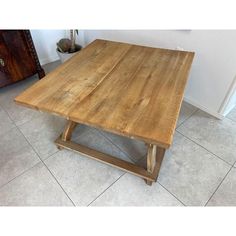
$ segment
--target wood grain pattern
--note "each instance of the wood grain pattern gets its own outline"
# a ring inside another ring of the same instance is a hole
[[[68,121],[68,122],[65,128],[61,138],[62,138],[63,141],[66,141],[71,140],[72,134],[72,133],[76,127],[77,125],[78,124],[72,121]]]
[[[139,139],[147,143],[151,143],[167,149],[171,145],[175,128],[179,113],[184,91],[194,54],[193,52],[180,51],[147,47],[103,40],[96,40],[75,56],[18,96],[15,100],[18,103],[32,108],[56,114],[78,123],[85,124],[106,130],[115,133],[133,138]]]

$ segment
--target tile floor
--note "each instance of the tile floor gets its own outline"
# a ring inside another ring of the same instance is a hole
[[[152,187],[146,185],[143,180],[121,171],[66,150],[59,151],[53,143],[63,128],[65,121],[59,117],[34,111],[14,104],[13,98],[22,91],[37,81],[37,75],[22,82],[0,89],[0,202],[0,206],[133,206],[236,206],[236,109],[229,114],[224,120],[218,120],[186,103],[183,103],[172,147],[168,150],[164,159],[158,180]],[[129,161],[143,164],[146,151],[145,144],[131,140],[84,126],[79,126],[72,137],[79,142]],[[45,66],[45,71],[48,72],[57,66],[59,61]]]

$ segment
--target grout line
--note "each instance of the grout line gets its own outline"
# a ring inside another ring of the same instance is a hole
[[[0,186],[0,189],[2,189],[2,188],[10,183],[17,178],[21,176],[36,166],[36,165],[41,164],[42,164],[42,162],[40,159],[39,162],[35,163],[34,165],[29,168],[25,170],[21,173],[13,178],[7,182]]]
[[[207,205],[212,198],[213,196],[219,188],[228,175],[231,170],[232,170],[233,166],[231,166],[231,167],[224,177],[215,190],[208,200],[205,204],[204,206],[208,206]]]
[[[176,126],[176,130],[178,128],[188,120],[198,111],[201,109],[196,108],[196,110],[191,113],[190,116],[189,116],[185,119],[179,124]]]
[[[26,138],[24,134],[20,129],[20,128],[16,126],[16,127],[18,130],[23,136],[26,141],[36,154],[41,161],[43,162],[43,160],[40,156],[38,152],[36,150],[31,144],[27,138]],[[48,156],[50,156],[54,154],[54,153],[50,155]]]
[[[62,190],[71,202],[73,205],[73,206],[77,206],[75,204],[68,194],[64,189],[57,179],[51,171],[46,164],[42,161],[44,165],[55,180],[61,188]]]
[[[6,134],[12,130],[16,128],[17,128],[14,123],[11,124],[15,126],[6,131],[2,133],[1,132],[1,136]]]
[[[158,185],[159,184],[168,192],[177,200],[181,203],[184,205],[182,206],[186,206],[181,200],[170,191],[163,185],[157,180]]]
[[[116,147],[124,154],[132,161],[135,163],[140,161],[143,157],[141,157],[137,160],[134,160],[131,156],[130,154],[123,150],[108,137],[99,130],[97,130],[104,138]],[[118,136],[121,137],[122,139],[122,136]]]
[[[7,110],[6,110],[0,105],[1,108],[6,114],[11,121],[12,123],[15,127],[11,128],[9,131],[14,128],[18,128],[15,122],[14,121],[10,116]]]
[[[5,111],[9,118],[12,122],[15,127],[14,127],[11,129],[15,128],[21,133],[26,141],[38,157],[39,158],[39,162],[36,163],[36,164],[24,171],[20,174],[16,176],[12,179],[6,183],[1,186],[0,185],[0,189],[6,185],[8,184],[15,179],[19,177],[37,165],[42,163],[47,169],[51,175],[55,180],[58,184],[62,190],[66,195],[73,205],[75,206],[75,204],[64,189],[53,174],[52,173],[45,163],[44,161],[46,160],[53,155],[58,152],[58,151],[54,153],[49,155],[45,160],[43,160],[35,149],[30,143],[23,133],[20,129],[19,126],[20,126],[34,119],[34,118],[38,118],[38,116],[36,117],[34,117],[28,121],[27,121],[22,124],[21,124],[18,126],[13,119],[12,119],[7,110],[5,110],[0,104],[0,106],[4,112]],[[9,132],[11,130],[10,128]]]
[[[19,128],[12,119],[7,111],[3,108],[2,107],[1,105],[0,107],[1,107],[3,111],[5,111],[9,118],[12,122],[12,123],[15,127],[12,128],[8,131],[11,131],[13,129],[17,129],[23,136],[25,140],[35,153],[37,157],[38,155],[39,160],[38,162],[29,168],[23,171],[23,172],[16,176],[12,179],[10,180],[6,183],[1,186],[0,187],[1,188],[3,187],[15,179],[19,177],[28,171],[35,166],[40,163],[42,163],[42,159],[40,158],[38,154],[32,146],[28,141],[24,135]]]
[[[126,174],[126,172],[119,177],[110,185],[98,195],[95,199],[90,202],[87,206],[89,206],[94,202],[102,195],[113,185],[122,177]]]
[[[134,161],[128,153],[120,148],[117,144],[113,143],[113,141],[108,137],[100,130],[97,130],[99,133],[100,134],[110,143],[116,147],[124,154],[127,156],[128,156],[128,158],[132,161]]]
[[[200,144],[190,138],[182,133],[178,130],[175,131],[180,134],[186,138],[202,148],[211,154],[224,162],[229,165],[232,166],[232,164],[231,164],[217,155],[206,148]]]
[[[27,142],[34,151],[44,165],[47,169],[51,175],[55,180],[58,184],[62,190],[66,195],[70,201],[71,201],[74,206],[75,206],[74,202],[72,200],[64,189],[53,174],[52,173],[45,163],[44,161],[36,151],[34,147],[33,147],[25,136],[22,132],[18,126],[17,128],[24,137]],[[56,153],[58,152],[58,151],[48,156],[45,160],[52,156]]]
[[[58,184],[62,190],[66,195],[72,203],[74,207],[75,206],[76,206],[75,204],[64,189],[53,174],[47,166],[44,161],[40,156],[39,154],[31,144],[25,136],[24,134],[11,118],[8,113],[8,112],[3,109],[6,112],[10,119],[13,123],[16,129],[22,134],[26,141],[30,146],[36,154],[41,162],[40,162],[36,164],[43,163],[44,165],[47,169],[51,175],[55,180]],[[58,152],[58,151],[48,156],[45,160],[47,159]],[[104,192],[111,186],[113,185],[111,184],[108,188],[103,191],[98,197]],[[125,173],[119,177],[115,182],[112,183],[114,183],[125,174]],[[26,172],[30,169],[32,168],[30,168],[28,169],[22,173],[22,174]],[[15,177],[14,179],[20,176],[21,174],[20,175]],[[122,150],[123,155],[124,154]],[[12,178],[11,182],[13,180]],[[9,180],[8,184],[10,182]],[[6,184],[2,185],[5,186],[5,185]],[[95,198],[94,201],[96,200]],[[93,201],[90,203],[91,204]]]
[[[0,105],[0,109],[1,107],[3,111],[7,114],[9,118],[16,127],[18,127],[25,124],[30,121],[31,121],[39,117],[41,115],[39,114],[36,116],[35,117],[31,117],[31,119],[23,122],[24,123],[18,124],[16,124],[16,123],[11,117],[8,111],[5,109]]]
[[[39,113],[39,114],[35,115],[37,116],[33,117],[35,116],[31,117],[32,118],[28,120],[23,122],[24,123],[16,124],[15,121],[12,121],[15,123],[16,127],[19,127],[24,125],[29,122],[34,120],[35,119],[39,118],[40,116],[40,113],[41,112],[37,111],[35,112]],[[34,113],[35,111],[32,110]]]
[[[26,124],[28,122],[34,120],[32,119],[39,117],[37,116],[38,117],[33,117],[29,120],[24,122],[21,124],[17,125],[16,123],[11,117],[8,111],[2,107],[0,106],[2,109],[8,116],[12,123],[15,127],[16,128],[18,128],[22,125]]]

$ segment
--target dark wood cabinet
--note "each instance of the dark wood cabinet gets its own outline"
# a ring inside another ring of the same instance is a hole
[[[0,88],[6,85],[11,84],[24,79],[37,73],[40,79],[45,76],[44,70],[42,68],[39,62],[38,58],[33,42],[31,35],[29,30],[0,30]]]

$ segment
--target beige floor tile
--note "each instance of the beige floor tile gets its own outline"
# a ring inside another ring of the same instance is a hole
[[[14,98],[23,91],[27,88],[31,86],[33,84],[38,81],[38,80],[37,76],[34,76],[22,81],[15,84],[13,84],[3,88],[0,88],[0,103],[1,107],[5,110],[16,125],[20,125],[38,116],[38,112],[28,108],[18,105],[14,102]]]
[[[210,200],[207,205],[210,206],[236,206],[236,169],[234,168],[233,167],[213,196]]]
[[[22,175],[18,177],[0,189],[0,205],[3,206],[69,206],[73,205],[69,199],[49,172],[43,164],[40,163]]]
[[[0,186],[5,184],[31,167],[40,161],[38,157],[31,147],[17,128],[14,128],[1,136],[0,145]]]
[[[66,122],[63,118],[56,116],[44,113],[40,113],[40,116],[20,126],[19,127],[19,128],[24,135],[35,150],[42,159],[44,159],[58,151],[58,150],[54,142],[57,137],[61,134],[64,128],[64,126]]]
[[[179,117],[177,122],[177,126],[178,126],[190,117],[197,109],[197,108],[188,103],[183,101],[180,112]]]
[[[184,135],[188,137],[204,147],[210,151],[223,159],[229,163],[233,165],[236,160],[236,123],[226,118],[223,120],[219,120],[201,111],[197,111],[194,115],[181,125],[177,130]]]
[[[15,127],[14,123],[11,120],[5,111],[1,108],[0,109],[0,135],[4,134],[5,133]]]
[[[93,206],[182,206],[182,203],[180,202],[159,184],[155,182],[152,186],[148,186],[142,179],[135,176],[129,174],[125,174],[106,191],[91,204]]]
[[[228,118],[236,122],[236,108],[235,108],[227,115],[227,119]]]
[[[48,158],[45,162],[48,167],[68,194],[73,201],[77,206],[86,206],[91,202],[123,174],[123,172],[119,170],[86,157],[80,154],[71,151],[63,150]],[[119,150],[114,147],[112,152],[118,155]]]
[[[80,132],[80,135],[75,138],[74,137],[74,141],[81,144],[91,148],[119,158],[127,161],[132,162],[132,161],[128,156],[128,155],[123,152],[114,145],[109,141],[95,129],[94,128],[90,128],[86,126],[81,128],[82,132]]]
[[[159,183],[167,189],[186,205],[193,206],[201,206],[205,205],[208,200],[229,170],[231,166],[227,164],[223,161],[210,153],[196,144],[186,138],[180,134],[176,133],[174,139],[172,147],[167,151],[163,161],[158,179]]]
[[[117,146],[124,152],[135,162],[136,162],[146,155],[147,151],[147,147],[146,147],[144,142],[143,142],[125,137],[103,131],[100,131],[104,136],[108,138],[111,142]]]

